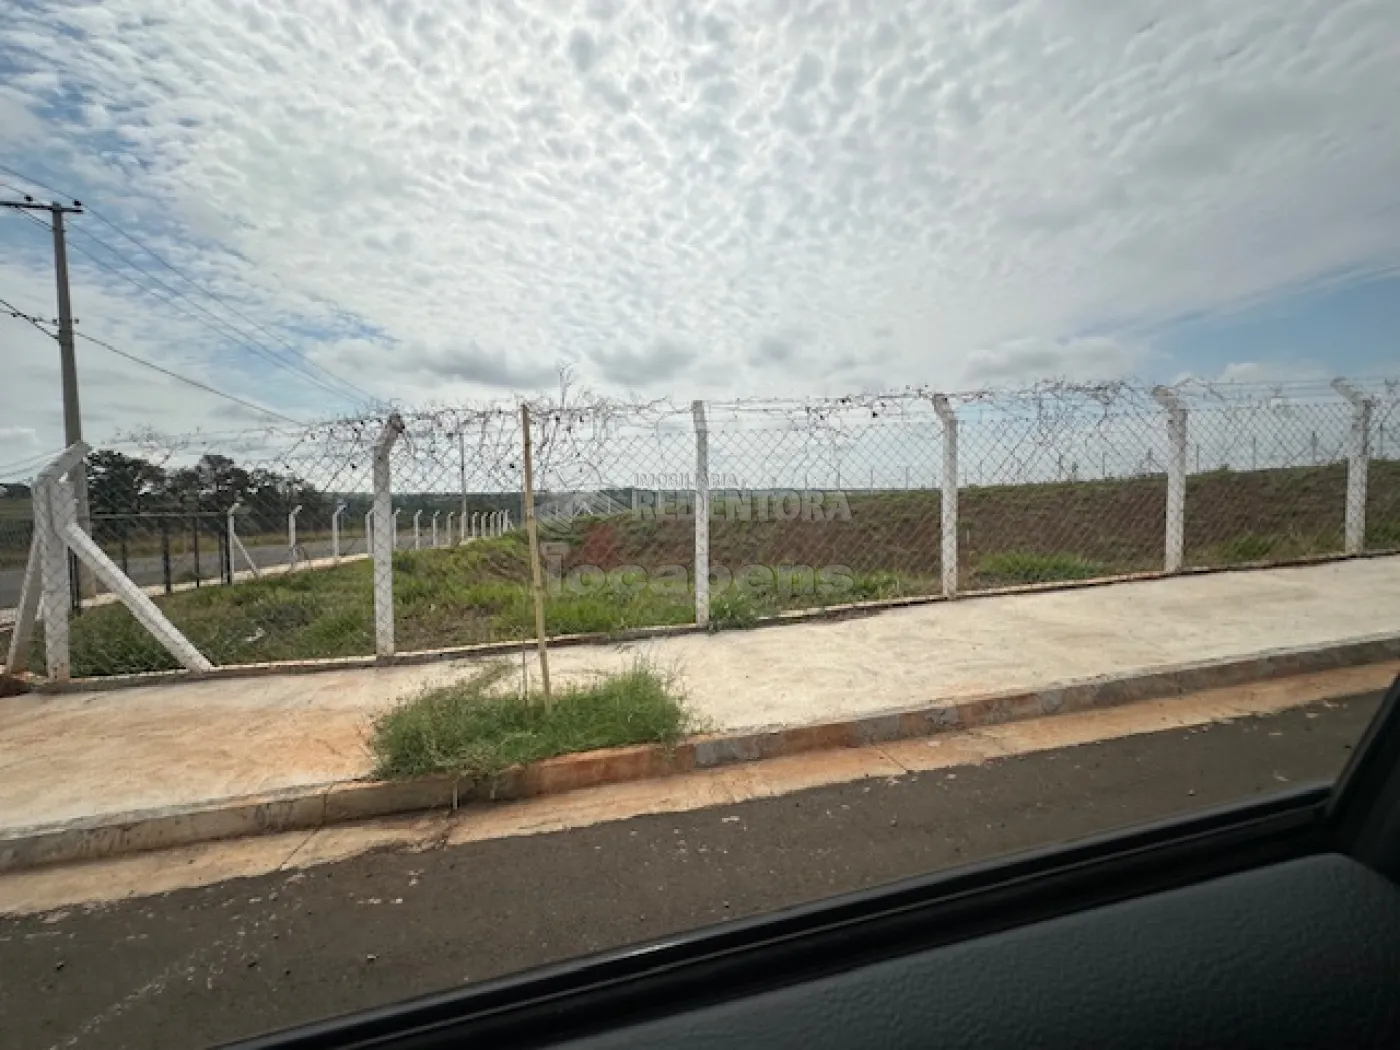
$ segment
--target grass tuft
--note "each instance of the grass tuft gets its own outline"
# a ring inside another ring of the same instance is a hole
[[[1280,544],[1277,537],[1247,533],[1218,544],[1212,552],[1213,560],[1227,564],[1238,564],[1265,561]]]
[[[1089,579],[1106,575],[1106,567],[1078,555],[1058,553],[1046,554],[1018,551],[985,555],[977,567],[977,576],[988,583],[1010,585]]]
[[[761,596],[738,590],[730,590],[712,597],[710,607],[709,632],[750,629],[762,618],[773,615],[775,609],[770,601]]]
[[[601,678],[597,682],[556,692],[552,707],[547,710],[538,694],[527,701],[501,687],[512,669],[506,663],[492,663],[465,682],[431,689],[407,700],[374,721],[370,747],[375,760],[374,776],[387,780],[434,774],[449,774],[468,779],[490,777],[516,765],[564,754],[645,743],[674,743],[693,727],[691,718],[668,677],[641,663],[622,673]]]

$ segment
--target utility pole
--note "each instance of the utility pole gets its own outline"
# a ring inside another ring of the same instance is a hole
[[[58,325],[65,438],[66,448],[82,440],[82,432],[68,273],[64,218],[65,214],[83,214],[81,202],[75,200],[70,207],[54,202],[44,204],[27,195],[23,201],[0,200],[0,206],[27,211],[47,211],[50,215],[53,239],[58,312]],[[91,535],[85,460],[80,462],[71,470],[70,479],[74,493],[79,526]],[[85,590],[80,580],[76,558],[71,555],[75,597],[81,596]]]

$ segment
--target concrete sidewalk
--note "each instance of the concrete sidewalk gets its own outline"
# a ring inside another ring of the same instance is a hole
[[[677,674],[691,707],[717,731],[812,724],[1009,690],[1029,690],[1108,675],[1139,674],[1216,659],[1246,657],[1273,650],[1335,644],[1400,632],[1400,557],[1284,569],[1204,575],[893,609],[852,621],[799,623],[744,632],[664,637],[626,644],[565,648],[550,656],[556,678],[565,682],[628,666],[641,657]],[[371,717],[417,689],[470,674],[471,662],[144,686],[118,690],[23,696],[0,701],[0,830],[302,788],[363,777],[370,766],[363,739]]]

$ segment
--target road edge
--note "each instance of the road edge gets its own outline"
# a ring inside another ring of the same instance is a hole
[[[567,755],[512,769],[488,781],[463,781],[446,775],[401,781],[341,781],[300,787],[277,793],[206,801],[183,806],[85,818],[56,824],[0,831],[0,873],[277,832],[309,830],[366,819],[458,807],[464,804],[525,799],[601,785],[651,779],[727,765],[773,759],[815,751],[864,746],[1174,696],[1400,659],[1400,636],[1387,634],[1342,642],[1155,668],[1126,675],[1110,675],[1055,683],[1035,690],[1005,691],[809,725],[696,736],[673,745],[646,745]]]

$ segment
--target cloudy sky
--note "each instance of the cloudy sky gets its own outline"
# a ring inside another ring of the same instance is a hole
[[[720,0],[691,4],[636,0],[102,0],[8,0],[0,24],[0,164],[95,207],[72,223],[72,286],[80,332],[298,420],[346,412],[366,395],[412,403],[491,398],[548,386],[560,361],[597,389],[677,397],[836,394],[918,383],[958,389],[1051,377],[1172,379],[1188,373],[1254,381],[1400,372],[1400,6],[1389,0],[1150,2],[1119,0]],[[160,377],[91,342],[79,343],[84,418],[91,438],[151,422],[167,430],[250,426],[254,411]],[[56,346],[26,322],[0,315],[0,466],[61,443]],[[43,318],[55,314],[49,234],[15,214],[0,214],[0,298]],[[0,170],[0,196],[41,187]]]

